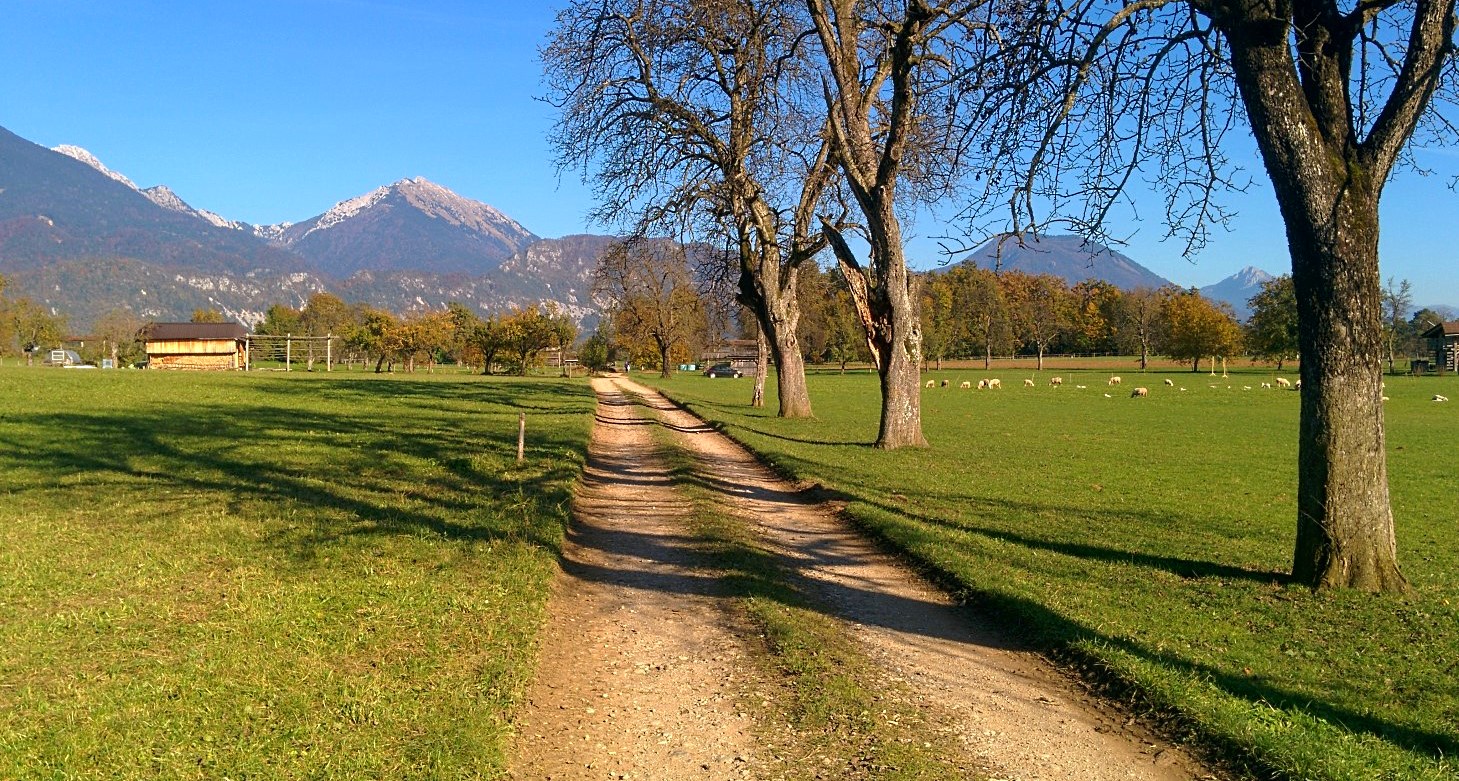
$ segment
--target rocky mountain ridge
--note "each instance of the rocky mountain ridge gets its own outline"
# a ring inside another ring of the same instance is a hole
[[[401,180],[339,203],[318,216],[295,223],[255,226],[193,207],[164,184],[143,189],[78,145],[45,149],[0,128],[0,272],[9,280],[11,293],[30,297],[69,317],[73,330],[83,331],[105,312],[120,308],[154,319],[186,319],[194,309],[211,307],[252,326],[273,302],[297,306],[318,290],[399,312],[460,301],[485,313],[525,304],[553,302],[583,320],[597,317],[589,291],[598,252],[612,239],[598,235],[541,239],[499,210],[420,177]]]

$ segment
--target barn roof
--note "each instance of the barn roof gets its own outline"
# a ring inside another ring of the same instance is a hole
[[[158,341],[211,340],[231,340],[246,338],[248,331],[243,325],[236,323],[151,323],[146,330],[146,339]]]
[[[1459,336],[1459,321],[1447,321],[1434,325],[1433,327],[1421,334],[1421,338],[1445,338]]]

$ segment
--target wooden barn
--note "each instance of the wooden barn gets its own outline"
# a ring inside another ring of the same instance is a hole
[[[755,371],[758,355],[757,341],[753,339],[732,339],[721,341],[706,347],[701,354],[701,359],[704,365],[708,366],[727,361],[736,369],[749,374]]]
[[[247,329],[239,323],[151,323],[145,331],[145,347],[148,358],[148,367],[154,369],[201,370],[240,370],[245,368],[247,355]]]
[[[1450,321],[1437,324],[1421,334],[1421,338],[1428,339],[1434,351],[1434,368],[1444,371],[1454,372],[1459,371],[1459,321]]]

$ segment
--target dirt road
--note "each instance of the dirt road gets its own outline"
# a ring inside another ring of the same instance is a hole
[[[661,463],[655,463],[649,425],[664,425],[703,465],[702,480],[715,487],[720,508],[752,525],[882,668],[967,754],[967,765],[983,767],[991,778],[1024,781],[1130,779],[1157,781],[1216,778],[1180,748],[1167,744],[1083,690],[1040,655],[1016,643],[877,550],[826,507],[806,499],[735,444],[645,387],[617,378],[594,381],[600,409],[586,476],[574,506],[574,525],[557,589],[538,679],[519,718],[514,777],[524,779],[722,779],[779,777],[786,768],[761,752],[744,698],[764,684],[753,679],[765,666],[744,663],[751,655],[764,653],[752,630],[724,599],[711,576],[697,568],[681,521],[687,509]]]

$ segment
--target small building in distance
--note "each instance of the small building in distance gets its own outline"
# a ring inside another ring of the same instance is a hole
[[[707,346],[700,355],[704,366],[712,366],[718,363],[729,363],[733,368],[746,374],[754,374],[758,357],[757,341],[753,339],[731,339],[721,341]]]
[[[153,323],[144,328],[144,338],[149,368],[187,370],[240,370],[245,368],[247,361],[247,329],[239,323]]]
[[[1421,334],[1421,338],[1429,340],[1430,345],[1434,352],[1434,364],[1430,368],[1434,370],[1454,372],[1459,371],[1459,321],[1440,322]]]

